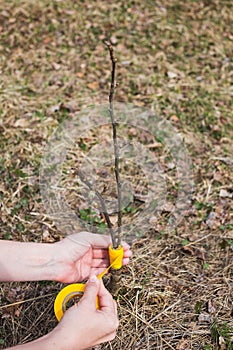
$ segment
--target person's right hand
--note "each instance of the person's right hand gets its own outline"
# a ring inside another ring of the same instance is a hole
[[[79,303],[66,311],[60,322],[53,332],[57,343],[59,344],[59,349],[61,348],[67,350],[82,350],[87,349],[101,343],[113,340],[116,335],[116,331],[118,327],[119,323],[117,315],[117,306],[115,301],[111,295],[104,286],[102,280],[100,281],[94,276],[86,283],[85,292]],[[100,308],[96,310],[96,296],[99,296],[99,304]]]

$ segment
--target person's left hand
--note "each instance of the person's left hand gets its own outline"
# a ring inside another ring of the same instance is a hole
[[[87,232],[81,232],[69,236],[59,242],[53,243],[54,253],[54,264],[56,271],[55,276],[55,280],[65,283],[74,283],[85,279],[92,275],[97,275],[104,271],[109,265],[109,261],[108,248],[111,243],[110,237],[105,235],[95,234]],[[122,245],[124,249],[123,265],[129,264],[129,259],[132,253],[128,244],[122,241]]]

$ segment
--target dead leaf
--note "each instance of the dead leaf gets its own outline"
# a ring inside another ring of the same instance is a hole
[[[23,306],[21,306],[17,308],[15,312],[15,316],[18,317],[20,316]]]
[[[190,322],[190,327],[195,331],[199,329],[199,327],[196,322]]]
[[[111,214],[110,218],[112,225],[115,226],[118,220],[118,215],[114,215],[112,216]]]
[[[138,137],[139,141],[146,144],[151,144],[153,142],[154,144],[154,139],[153,135],[152,135],[146,130],[141,130],[140,135]]]
[[[223,178],[220,172],[215,172],[213,176],[213,179],[218,182],[222,183]]]
[[[162,146],[163,145],[159,142],[154,142],[151,144],[146,145],[146,147],[150,149],[157,148],[161,148]]]
[[[2,10],[1,13],[1,15],[7,18],[10,16],[9,12],[5,11],[7,10]]]
[[[25,128],[29,126],[29,120],[28,120],[25,118],[21,118],[17,120],[14,125],[16,127],[20,127]]]
[[[161,208],[162,211],[165,212],[169,212],[169,213],[174,211],[175,209],[174,205],[172,203],[166,202]]]
[[[89,83],[88,82],[87,87],[92,90],[96,90],[99,89],[99,83],[97,82],[91,82],[93,83]]]
[[[84,72],[79,72],[75,75],[79,78],[83,78],[84,76]]]
[[[55,70],[60,70],[61,66],[62,65],[55,63],[57,62],[53,62],[52,65]]]
[[[16,18],[13,17],[9,19],[9,23],[12,24],[16,22]]]
[[[135,100],[134,104],[137,106],[144,106],[145,104],[145,102],[141,101],[137,101]]]
[[[72,101],[62,103],[60,106],[61,111],[62,110],[64,109],[69,111],[70,112],[74,112],[80,109],[80,106],[76,100],[72,100]]]
[[[183,246],[183,249],[184,251],[190,253],[193,257],[195,255],[195,251],[194,248],[191,247],[187,245],[188,246]]]
[[[186,339],[181,339],[177,345],[176,348],[176,350],[191,350],[190,340]]]
[[[170,118],[171,121],[175,122],[179,122],[180,121],[178,117],[176,115],[172,115]]]
[[[45,39],[44,37],[43,43],[46,44],[50,43],[51,42],[51,38],[50,37],[46,37]]]

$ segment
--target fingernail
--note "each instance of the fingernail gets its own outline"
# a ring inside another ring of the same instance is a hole
[[[93,283],[96,283],[98,280],[97,276],[94,275],[90,277],[89,281]]]

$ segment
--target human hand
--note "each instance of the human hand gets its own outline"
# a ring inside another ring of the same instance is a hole
[[[26,344],[19,345],[6,350],[84,350],[101,343],[113,340],[116,334],[116,331],[118,327],[117,308],[116,303],[110,293],[105,288],[102,281],[98,280],[96,276],[92,276],[86,285],[84,295],[78,303],[66,311],[61,320],[54,330],[44,336]],[[96,309],[96,299],[97,295],[99,299],[99,309]]]
[[[79,303],[66,311],[59,324],[50,335],[52,338],[54,345],[57,344],[57,349],[72,350],[83,350],[94,346],[101,343],[113,340],[115,337],[117,328],[119,324],[117,316],[117,307],[116,303],[111,295],[104,286],[102,280],[100,281],[94,276],[92,276],[86,285],[84,294]],[[96,295],[99,299],[99,309],[96,309]]]
[[[94,234],[87,232],[81,232],[69,236],[59,242],[54,243],[53,246],[54,253],[53,254],[55,260],[53,265],[56,271],[54,275],[54,280],[66,283],[72,283],[84,280],[91,275],[97,275],[104,271],[109,265],[109,261],[108,248],[111,243],[110,237],[106,235]],[[122,245],[124,249],[123,265],[129,264],[129,259],[132,253],[128,244],[122,241]]]

